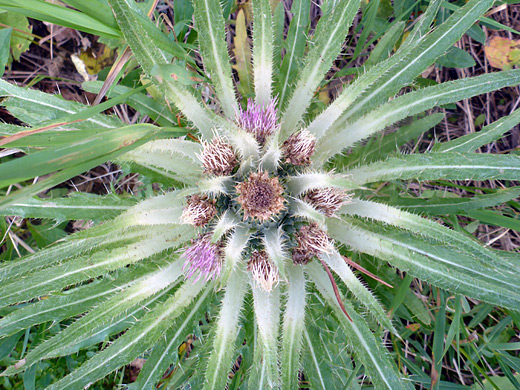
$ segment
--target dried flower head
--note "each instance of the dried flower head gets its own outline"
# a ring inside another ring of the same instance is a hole
[[[260,288],[267,292],[271,291],[275,284],[277,284],[279,280],[279,275],[277,267],[268,260],[268,256],[266,252],[262,250],[263,251],[254,251],[251,256],[250,260],[248,263],[248,269],[251,273],[253,279],[257,284]]]
[[[222,263],[223,253],[221,244],[213,244],[210,240],[210,235],[200,236],[191,242],[192,245],[186,248],[184,255],[185,261],[183,268],[183,272],[187,267],[186,275],[186,279],[190,279],[193,275],[198,274],[194,282],[197,282],[202,276],[204,281],[217,278],[220,274]]]
[[[284,143],[282,147],[282,152],[286,162],[298,166],[309,165],[311,162],[311,157],[315,150],[316,140],[315,136],[307,130],[303,130],[291,135]]]
[[[275,132],[279,127],[277,120],[276,98],[267,103],[256,104],[253,99],[248,99],[246,111],[239,107],[236,113],[236,120],[239,126],[246,131],[254,135],[256,139],[260,144],[264,144],[267,137]]]
[[[346,190],[339,188],[328,187],[322,188],[314,189],[306,193],[304,200],[315,208],[323,213],[328,217],[332,217],[337,210],[344,204],[350,200],[350,197]]]
[[[207,196],[193,195],[188,198],[187,205],[183,210],[181,218],[184,222],[192,225],[197,227],[201,227],[205,225],[217,214],[217,210],[215,206],[215,201],[207,198]]]
[[[292,253],[293,257],[293,262],[297,264],[305,264],[314,256],[316,256],[322,253],[331,253],[332,248],[332,244],[326,232],[320,228],[316,223],[313,222],[304,226],[296,233],[297,247],[293,249]]]
[[[237,164],[237,156],[231,145],[225,142],[222,138],[215,136],[211,142],[203,142],[203,150],[199,157],[204,168],[204,172],[207,173],[219,176],[223,176],[230,175]]]
[[[247,180],[236,185],[236,190],[239,195],[237,199],[241,206],[244,213],[244,220],[249,217],[256,218],[261,221],[266,221],[274,215],[278,214],[284,208],[283,187],[281,186],[277,177],[270,178],[267,172],[251,173]]]

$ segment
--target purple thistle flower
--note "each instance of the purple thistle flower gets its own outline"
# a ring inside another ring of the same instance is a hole
[[[185,278],[190,279],[193,275],[198,274],[194,282],[195,283],[203,276],[204,283],[210,279],[214,279],[220,275],[222,262],[222,251],[220,245],[211,243],[209,234],[198,238],[192,241],[192,245],[185,249],[184,258],[186,259],[183,267],[183,271],[188,267]]]
[[[258,142],[261,144],[265,143],[267,137],[274,133],[279,127],[277,120],[277,111],[276,107],[277,99],[275,98],[268,103],[256,104],[253,99],[248,99],[246,111],[239,107],[236,113],[236,120],[239,126],[246,131],[253,134]]]

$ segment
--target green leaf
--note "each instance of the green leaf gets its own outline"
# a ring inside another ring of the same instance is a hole
[[[400,50],[416,43],[424,36],[430,31],[432,23],[433,23],[442,4],[443,0],[431,0],[426,10],[414,27],[401,46]]]
[[[225,21],[222,12],[221,6],[219,1],[204,0],[194,0],[193,4],[196,25],[199,36],[199,43],[205,69],[209,73],[217,95],[223,110],[227,117],[231,119],[235,117],[237,103],[232,78],[230,61],[226,45]]]
[[[298,388],[299,364],[302,347],[302,340],[305,323],[304,325],[306,303],[305,278],[303,272],[302,267],[294,265],[287,266],[288,282],[287,300],[283,323],[281,353],[281,374],[282,388],[287,389]]]
[[[279,107],[283,107],[291,92],[295,88],[292,82],[297,75],[297,71],[301,60],[304,56],[307,36],[306,35],[306,30],[309,23],[310,15],[310,2],[305,0],[296,0],[292,3],[291,12],[293,16],[290,23],[286,41],[285,42],[286,54],[283,59],[277,83],[277,88],[279,99]],[[283,11],[283,3],[281,8]]]
[[[436,64],[452,68],[465,68],[472,67],[476,65],[475,61],[471,55],[465,51],[457,47],[453,46],[443,55],[436,60]]]
[[[49,390],[61,390],[82,388],[93,382],[105,376],[114,370],[130,362],[148,349],[150,345],[157,341],[172,324],[172,321],[179,317],[200,293],[205,296],[211,292],[211,285],[203,286],[203,282],[193,283],[187,282],[169,299],[163,304],[157,306],[107,348],[97,354],[87,362],[64,378],[50,386]]]
[[[208,140],[212,139],[213,132],[215,128],[220,129],[222,121],[214,112],[207,108],[202,106],[196,97],[185,87],[174,79],[169,71],[167,66],[154,66],[152,73],[154,78],[164,92],[166,99],[174,104],[195,126],[200,132],[203,137]],[[145,44],[145,42],[140,42],[140,44]]]
[[[183,47],[178,43],[169,39],[141,10],[137,5],[134,0],[108,0],[108,3],[112,9],[114,15],[127,44],[131,47],[134,55],[142,67],[145,74],[150,75],[151,70],[155,64],[168,64],[173,56],[181,60],[185,60],[191,64],[195,64],[194,60],[188,56]],[[132,33],[141,35],[133,37]],[[132,22],[132,26],[127,24]]]
[[[10,47],[12,28],[5,28],[0,31],[0,78],[5,73],[5,68],[9,61],[10,51],[9,49]]]
[[[397,332],[393,325],[387,316],[384,309],[373,294],[362,283],[356,276],[338,252],[334,250],[331,254],[324,254],[319,257],[341,278],[341,279],[345,285],[360,302],[368,309],[369,313],[373,315],[377,322],[388,330],[397,335]]]
[[[255,94],[256,104],[268,104],[271,99],[271,95],[273,72],[273,30],[271,8],[269,0],[252,0],[253,10],[253,50]]]
[[[436,113],[414,121],[408,125],[402,126],[394,132],[387,134],[381,134],[370,138],[366,144],[355,147],[348,156],[338,158],[338,164],[350,167],[355,166],[361,163],[366,163],[384,159],[389,155],[399,151],[399,147],[411,141],[433,127],[440,123],[444,118],[444,113]]]
[[[124,245],[107,252],[102,251],[94,253],[87,257],[79,257],[61,264],[30,273],[20,280],[13,280],[0,286],[0,307],[24,301],[38,296],[42,296],[54,291],[58,291],[68,286],[100,276],[106,273],[127,265],[132,264],[170,248],[175,248],[192,237],[192,229],[182,225],[165,229],[164,227],[143,229],[143,233],[140,240],[134,240],[130,245]]]
[[[0,281],[4,281],[8,279],[16,279],[16,277],[44,267],[64,260],[72,256],[77,255],[94,248],[103,245],[108,245],[136,237],[135,232],[129,231],[127,237],[115,236],[111,235],[115,227],[113,223],[106,223],[106,224],[91,228],[81,233],[69,236],[62,242],[53,246],[41,250],[16,260],[0,263]],[[139,231],[138,235],[142,234]]]
[[[32,126],[36,126],[46,121],[59,119],[79,113],[85,110],[87,106],[77,102],[64,100],[58,95],[49,94],[39,91],[26,88],[22,88],[0,79],[0,96],[9,97],[2,102],[2,106],[6,107],[12,115],[24,122]],[[94,115],[90,114],[81,122],[74,123],[72,127],[77,129],[108,128],[123,126],[125,124],[114,116],[109,116],[100,114]]]
[[[145,264],[140,264],[127,270],[121,270],[115,275],[110,275],[103,278],[70,290],[51,295],[37,302],[22,307],[1,319],[0,338],[35,325],[48,321],[60,321],[88,311],[92,307],[126,289],[143,279],[143,277],[155,271],[160,267],[168,264],[164,261],[152,261]],[[67,341],[65,335],[76,329],[77,325],[70,325],[53,342],[47,341],[45,345],[52,344],[62,347]],[[84,329],[68,340],[73,341],[84,333]],[[32,351],[27,357],[28,362],[33,355]],[[7,371],[4,375],[11,375]],[[46,355],[41,353],[41,357]],[[29,363],[26,367],[34,363]]]
[[[489,207],[497,206],[514,199],[520,196],[520,187],[513,187],[506,189],[500,189],[492,193],[481,195],[477,195],[470,198],[446,197],[434,196],[430,198],[403,198],[389,199],[390,203],[406,210],[421,213],[425,213],[431,215],[443,215],[454,214]]]
[[[236,60],[236,64],[232,66],[237,72],[239,82],[237,88],[242,95],[243,96],[248,96],[252,94],[251,75],[252,74],[251,67],[251,49],[247,32],[247,28],[244,10],[240,9],[236,18],[236,30],[234,40],[234,47],[233,52]]]
[[[230,276],[222,302],[219,317],[217,321],[212,351],[207,362],[207,369],[205,375],[204,389],[220,390],[225,388],[228,381],[228,375],[232,366],[235,347],[235,341],[239,324],[239,316],[243,303],[247,285],[244,272],[238,269]]]
[[[0,215],[16,215],[25,218],[45,218],[54,219],[60,221],[85,219],[86,220],[100,221],[110,219],[118,215],[132,206],[136,203],[135,199],[118,197],[116,194],[110,194],[106,196],[101,196],[93,194],[76,192],[71,194],[66,198],[32,198],[20,203],[15,203],[10,207],[0,210]]]
[[[111,38],[119,38],[120,34],[119,30],[105,24],[91,17],[86,14],[72,9],[57,5],[41,0],[0,0],[0,9],[16,12],[31,18],[44,21],[63,26],[75,29],[95,35]]]
[[[505,227],[514,231],[520,231],[520,220],[516,218],[513,218],[502,215],[500,213],[489,210],[471,210],[461,214],[477,220],[482,223],[498,226]]]
[[[442,363],[444,355],[443,351],[444,349],[445,328],[446,324],[446,303],[443,296],[443,293],[441,293],[441,300],[439,310],[435,317],[435,325],[433,342],[432,351],[432,358],[433,362],[432,367],[432,371],[440,374],[442,367]],[[432,378],[432,387],[439,388],[438,377],[436,378]]]
[[[95,325],[89,328],[88,332],[82,332],[83,328],[79,327],[75,327],[75,332],[68,333],[70,340],[66,343],[60,342],[60,337],[56,337],[50,340],[46,343],[39,344],[34,350],[30,351],[28,355],[34,353],[34,360],[50,358],[69,355],[91,346],[108,340],[110,336],[117,335],[125,331],[131,327],[152,309],[156,306],[164,304],[167,299],[172,296],[176,289],[173,288],[168,290],[164,290],[143,301],[128,311],[112,317],[111,321],[100,325]],[[54,348],[52,343],[56,343]]]
[[[233,273],[237,271],[241,261],[243,252],[247,244],[251,237],[251,232],[246,227],[237,226],[231,234],[224,251],[225,258],[224,261],[221,274],[221,285],[225,285]]]
[[[379,226],[373,222],[369,224],[353,219],[344,219],[329,221],[329,232],[333,238],[357,251],[363,252],[383,259],[403,271],[408,272],[413,276],[443,288],[494,304],[511,308],[517,308],[520,302],[520,296],[514,286],[517,282],[518,266],[514,265],[513,269],[499,269],[490,264],[485,264],[475,255],[462,249],[458,246],[446,244],[442,245],[430,241],[393,228]]]
[[[356,313],[352,305],[347,301],[343,302],[347,311],[352,319],[352,321],[347,318],[341,309],[337,301],[330,282],[325,272],[316,261],[307,264],[306,271],[310,278],[312,280],[327,303],[334,311],[335,315],[343,329],[349,343],[364,366],[376,388],[393,390],[402,389],[411,389],[411,387],[407,382],[402,381],[395,365],[383,346],[381,341],[376,339],[368,325],[363,318]]]
[[[278,367],[278,345],[280,313],[280,292],[278,286],[274,287],[272,291],[268,292],[264,290],[253,282],[252,286],[254,310],[257,328],[257,333],[254,351],[254,358],[253,367],[249,384],[253,389],[278,389],[280,375]]]
[[[179,353],[179,346],[193,330],[197,326],[207,310],[207,305],[213,296],[212,294],[200,295],[196,300],[182,315],[177,318],[172,326],[152,349],[152,351],[142,368],[135,382],[129,385],[129,390],[154,390],[157,382],[162,378],[168,367],[177,361]]]
[[[367,68],[372,66],[387,58],[391,52],[404,31],[405,26],[405,22],[397,22],[390,27],[379,41],[376,46],[371,52],[369,57],[365,63],[365,65]],[[363,47],[360,44],[359,47]]]
[[[285,238],[283,229],[279,228],[272,227],[264,230],[264,238],[263,240],[265,249],[270,259],[278,269],[279,275],[282,280],[286,280],[285,266],[286,262],[290,259],[290,256],[285,248]]]
[[[25,16],[12,12],[6,12],[1,14],[0,15],[0,24],[11,27],[11,40],[6,42],[8,46],[7,47],[8,54],[12,56],[10,63],[14,60],[20,62],[20,56],[28,50],[32,42],[33,38],[31,33],[32,31],[32,27]]]
[[[83,144],[79,142],[62,148],[58,147],[35,153],[18,160],[5,163],[0,166],[0,173],[11,169],[5,180],[0,180],[0,186],[12,184],[46,173],[61,169],[53,175],[34,184],[17,191],[3,198],[0,202],[0,209],[5,208],[35,195],[77,175],[95,167],[111,159],[144,143],[160,129],[151,125],[141,124],[115,129],[86,139]]]
[[[287,180],[286,185],[288,191],[291,195],[296,196],[314,188],[333,187],[348,189],[350,190],[359,188],[351,179],[351,175],[338,175],[322,173],[303,173],[291,177]]]
[[[505,30],[511,32],[515,34],[520,34],[520,32],[493,19],[488,17],[483,16],[478,19],[485,24],[488,24],[493,27],[500,30]],[[443,1],[442,6],[447,9],[452,11],[456,11],[460,9],[460,6],[451,3],[447,1]],[[509,4],[513,4],[515,3],[511,3]]]
[[[64,0],[64,2],[70,5],[85,14],[103,23],[103,24],[112,28],[115,30],[118,30],[117,23],[106,0],[92,0],[88,1],[78,0]]]
[[[318,26],[312,48],[305,58],[305,64],[299,75],[295,88],[287,104],[284,108],[281,120],[281,131],[282,139],[286,138],[297,129],[297,124],[302,120],[304,115],[317,88],[321,82],[325,74],[330,68],[332,63],[339,54],[343,43],[352,22],[359,8],[360,0],[339,0],[335,7],[329,7],[327,14],[322,17],[327,19],[327,22],[319,23]]]
[[[520,84],[520,70],[487,74],[480,76],[442,83],[434,86],[425,88],[400,96],[376,109],[354,122],[341,127],[330,130],[327,135],[319,140],[316,147],[315,158],[317,162],[323,162],[334,155],[375,133],[396,122],[412,115],[418,114],[434,107],[455,102],[508,86]]]
[[[189,141],[177,139],[168,139],[164,140],[151,141],[133,150],[118,157],[117,161],[128,163],[137,164],[178,182],[192,185],[199,181],[202,177],[202,169],[200,161],[197,156],[202,150],[201,144]]]
[[[475,259],[484,266],[493,266],[498,269],[507,269],[512,270],[511,262],[498,255],[489,249],[483,246],[472,238],[446,227],[441,224],[397,208],[380,203],[356,199],[351,200],[353,201],[341,207],[340,213],[357,216],[363,218],[368,218],[398,227],[420,235],[444,244],[455,245],[461,250],[473,255]]]
[[[474,151],[480,147],[498,140],[502,135],[520,123],[520,109],[517,109],[512,113],[486,126],[476,133],[468,134],[453,140],[443,143],[434,144],[433,151],[438,152],[453,152],[466,153]]]
[[[516,180],[520,173],[520,156],[511,155],[438,153],[428,153],[419,155],[402,155],[398,157],[393,157],[381,162],[377,162],[348,171],[354,183],[360,185],[374,182],[394,180],[407,180],[412,179],[421,180],[435,180],[439,179],[458,180],[484,180],[493,179]]]
[[[361,390],[355,378],[354,378],[363,365],[359,364],[356,369],[352,369],[352,356],[344,345],[346,338],[342,328],[330,313],[330,309],[326,305],[327,311],[322,310],[319,314],[314,314],[304,328],[304,336],[303,367],[305,375],[312,389],[323,390],[341,388],[348,388],[354,390]],[[314,304],[319,299],[316,297],[311,297]],[[323,305],[322,301],[319,301],[318,305]],[[313,312],[318,310],[313,308]]]
[[[374,67],[356,79],[353,83],[346,87],[334,102],[311,122],[307,129],[320,138],[330,131],[334,134],[338,133],[348,121],[352,123],[352,118],[357,119],[361,113],[366,113],[386,101],[404,87],[410,83],[450,47],[456,43],[466,30],[470,28],[478,17],[488,10],[494,1],[490,0],[470,0],[439,27],[413,44],[402,45],[398,53]],[[423,33],[418,32],[418,37]]]
[[[151,77],[155,76],[156,80],[160,85],[167,99],[177,106],[188,119],[193,122],[198,129],[206,138],[210,139],[214,128],[219,127],[216,122],[217,117],[211,110],[202,106],[200,102],[187,87],[174,80],[168,66],[171,56],[163,50],[164,44],[159,48],[160,41],[159,37],[166,38],[155,26],[151,21],[143,17],[133,9],[130,3],[125,0],[109,0],[121,30],[136,59],[142,67],[145,74]]]
[[[171,111],[164,101],[156,100],[143,94],[134,94],[127,99],[126,103],[136,110],[142,115],[147,115],[160,126],[170,126],[177,123],[176,112]],[[103,86],[103,82],[99,81],[90,81],[82,83],[82,88],[87,91],[98,94]],[[133,89],[120,85],[114,85],[106,96],[119,96],[128,93]],[[182,128],[178,128],[178,135],[182,136],[187,134],[187,129]]]
[[[70,145],[53,147],[16,160],[9,161],[0,166],[0,187],[2,187],[21,182],[56,171],[64,170],[89,161],[103,157],[108,160],[120,154],[126,149],[160,130],[152,125],[140,124],[142,125],[133,125],[106,131],[102,134],[99,134]]]

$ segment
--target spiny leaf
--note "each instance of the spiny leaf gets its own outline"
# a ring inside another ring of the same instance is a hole
[[[414,276],[445,289],[449,289],[474,298],[498,305],[513,308],[517,308],[520,302],[520,295],[514,287],[517,283],[518,265],[515,266],[516,270],[506,269],[498,269],[492,265],[485,265],[473,254],[457,247],[446,244],[440,245],[399,230],[390,228],[383,228],[374,223],[369,224],[344,217],[342,220],[333,221],[329,222],[329,233],[336,239],[355,250],[379,257]]]
[[[216,327],[216,331],[213,343],[213,349],[207,363],[207,368],[205,376],[204,390],[219,390],[224,388],[228,382],[228,375],[232,365],[232,360],[239,321],[239,315],[242,307],[247,284],[245,281],[245,273],[241,270],[236,270],[230,277],[226,289]]]
[[[273,30],[271,8],[269,0],[253,0],[253,22],[254,20],[253,39],[254,81],[255,85],[255,98],[257,104],[268,104],[271,99],[271,95],[273,71]]]
[[[403,389],[411,389],[411,387],[407,382],[402,381],[395,365],[384,348],[382,344],[374,335],[363,318],[356,313],[353,307],[348,301],[344,301],[347,311],[352,318],[352,322],[348,319],[340,308],[325,271],[321,268],[317,262],[308,263],[306,270],[309,276],[329,305],[334,311],[339,322],[343,328],[349,342],[355,351],[358,357],[363,363],[376,388],[392,390]]]
[[[222,106],[224,112],[228,118],[234,118],[237,106],[236,97],[232,80],[230,59],[227,51],[225,35],[225,22],[222,12],[221,6],[219,1],[204,0],[195,0],[193,3],[195,20],[199,37],[199,42],[205,67],[210,76],[215,88],[217,96]]]
[[[105,376],[114,370],[130,362],[150,347],[172,325],[172,321],[182,314],[185,310],[202,291],[202,296],[209,295],[212,286],[203,286],[203,282],[193,283],[188,282],[183,285],[174,295],[163,304],[157,306],[131,328],[108,347],[67,376],[49,387],[49,390],[79,389]]]
[[[293,389],[298,385],[298,371],[301,351],[302,349],[302,339],[304,327],[304,321],[306,305],[305,279],[301,266],[292,265],[287,267],[288,281],[288,295],[283,322],[282,339],[281,349],[280,353],[281,357],[281,372],[282,388]]]
[[[136,200],[131,198],[123,198],[113,194],[102,196],[92,194],[76,192],[78,193],[71,193],[67,198],[32,198],[20,203],[15,203],[11,206],[5,209],[0,210],[0,215],[16,215],[26,218],[45,218],[54,219],[59,221],[87,219],[86,220],[100,221],[113,218],[137,203]]]
[[[304,115],[307,110],[313,95],[324,75],[330,68],[334,59],[339,55],[343,42],[360,4],[360,0],[339,0],[335,7],[328,7],[328,13],[323,17],[327,18],[327,22],[319,23],[315,36],[314,45],[305,59],[305,65],[300,74],[298,81],[289,101],[284,109],[281,121],[281,134],[283,139],[290,135],[297,127],[298,122],[302,120]]]
[[[426,153],[415,155],[404,155],[393,157],[381,162],[377,162],[348,171],[352,178],[353,182],[359,185],[380,181],[417,179],[415,180],[435,180],[439,179],[458,180],[484,180],[493,179],[516,180],[520,173],[520,156],[511,155],[468,154],[448,153]]]

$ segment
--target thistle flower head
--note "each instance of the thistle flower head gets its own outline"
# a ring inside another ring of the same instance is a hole
[[[267,292],[271,291],[275,284],[277,284],[279,280],[279,275],[277,267],[268,260],[268,256],[266,252],[262,250],[263,251],[254,251],[248,263],[248,269],[251,273],[253,279],[260,288]]]
[[[316,256],[322,253],[331,253],[332,244],[326,232],[320,228],[316,223],[313,222],[302,227],[296,234],[297,247],[293,249],[293,262],[297,264],[305,264],[314,256]]]
[[[332,217],[339,208],[344,204],[349,201],[351,196],[344,189],[332,187],[327,187],[325,188],[320,188],[311,190],[306,193],[304,199],[307,203],[311,204],[314,208],[323,213],[328,217]]]
[[[201,227],[205,225],[217,214],[217,210],[215,206],[215,201],[207,198],[209,197],[202,195],[193,195],[188,198],[186,207],[183,210],[181,218],[184,222],[192,225],[197,227]]]
[[[308,130],[302,130],[291,135],[284,143],[282,147],[282,152],[286,162],[298,166],[309,165],[311,162],[311,157],[315,150],[316,140],[315,136],[311,134]]]
[[[187,280],[197,273],[197,276],[194,282],[197,282],[202,276],[204,281],[217,278],[220,274],[222,263],[223,253],[221,245],[211,243],[210,239],[210,235],[200,235],[197,239],[193,240],[191,245],[187,247],[184,254],[185,262],[183,267],[183,271],[187,269],[185,276]]]
[[[279,127],[277,120],[276,98],[267,103],[256,104],[253,99],[248,99],[246,111],[239,107],[235,117],[239,126],[246,131],[254,135],[256,139],[260,144],[264,144],[268,136],[274,133]]]
[[[204,172],[207,173],[219,176],[225,176],[230,175],[237,164],[237,156],[231,145],[225,142],[221,137],[215,136],[211,142],[203,142],[203,152],[198,156],[204,168]]]
[[[284,209],[283,187],[280,185],[278,177],[269,177],[268,173],[264,171],[265,172],[251,173],[248,179],[236,185],[236,190],[239,195],[237,199],[244,213],[244,220],[249,217],[256,218],[261,221],[266,221]]]

